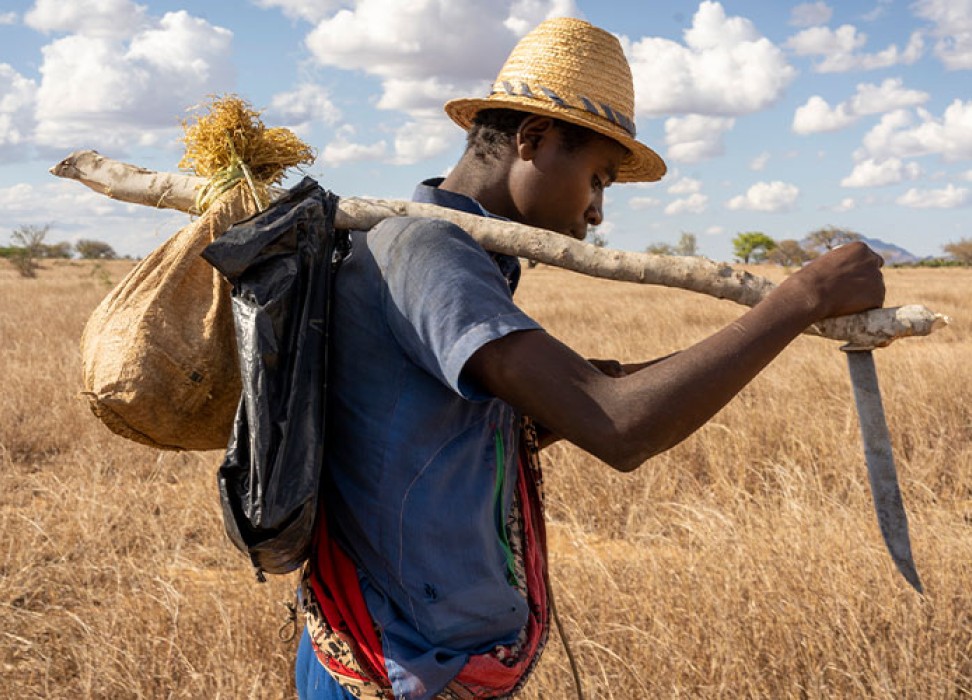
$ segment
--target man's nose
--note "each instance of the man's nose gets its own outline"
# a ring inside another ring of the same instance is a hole
[[[599,193],[593,199],[585,213],[585,217],[586,221],[589,226],[597,226],[601,224],[603,220],[603,196]]]

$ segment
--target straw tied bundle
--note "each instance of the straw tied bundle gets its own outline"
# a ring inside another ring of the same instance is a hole
[[[257,212],[282,193],[278,185],[288,168],[312,162],[313,151],[285,129],[266,129],[256,112],[237,97],[214,100],[208,113],[186,127],[186,154],[180,165],[194,174],[159,173],[109,159],[89,150],[74,152],[50,170],[56,176],[74,179],[115,200],[202,215],[138,265],[91,317],[82,342],[87,392],[93,409],[115,432],[155,446],[182,449],[224,449],[239,392],[228,285],[199,255],[202,248],[236,222]],[[600,278],[675,287],[753,307],[776,286],[768,280],[703,258],[650,255],[595,247],[562,235],[516,223],[483,218],[428,204],[354,197],[341,200],[334,224],[339,228],[368,229],[390,216],[440,217],[461,226],[488,251],[518,256]],[[856,347],[883,347],[900,338],[927,335],[948,322],[946,318],[916,304],[824,320],[805,332],[841,341]],[[148,352],[161,335],[178,335],[172,349],[154,365],[167,366],[163,376],[148,393],[162,393],[142,410],[129,407],[146,401],[144,384],[158,367],[148,370],[140,353]],[[159,328],[179,324],[179,333],[162,333]],[[161,430],[160,419],[172,425]],[[175,392],[167,381],[184,390]]]

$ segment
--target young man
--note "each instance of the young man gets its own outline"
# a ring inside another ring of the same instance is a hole
[[[710,338],[661,361],[623,368],[589,362],[548,334],[512,302],[520,267],[515,259],[487,253],[460,228],[438,220],[390,219],[368,232],[352,232],[353,253],[337,277],[335,335],[329,405],[328,481],[317,546],[301,587],[308,624],[298,657],[297,682],[302,698],[450,698],[505,697],[523,684],[546,642],[548,623],[545,548],[536,454],[539,441],[565,438],[625,472],[678,443],[709,419],[807,326],[823,318],[880,306],[884,293],[880,258],[861,244],[842,247],[793,274],[762,303]],[[420,184],[415,198],[481,215],[503,217],[578,238],[603,219],[603,190],[614,182],[658,180],[666,170],[659,156],[634,138],[632,80],[618,40],[583,21],[563,18],[543,23],[515,47],[488,98],[451,101],[445,111],[469,132],[467,151],[447,179]]]

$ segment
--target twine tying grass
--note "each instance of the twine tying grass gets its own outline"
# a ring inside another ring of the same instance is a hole
[[[194,115],[183,121],[185,153],[178,167],[208,179],[207,184],[198,191],[195,204],[197,211],[202,212],[222,194],[242,180],[246,180],[260,209],[269,198],[267,188],[281,183],[288,169],[312,163],[316,156],[312,148],[286,128],[267,128],[260,118],[260,112],[252,108],[250,104],[236,95],[225,95],[221,97],[215,96]]]

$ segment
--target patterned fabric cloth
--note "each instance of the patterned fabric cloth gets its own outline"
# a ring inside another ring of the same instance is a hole
[[[522,687],[538,661],[547,639],[549,628],[549,610],[547,597],[546,540],[543,511],[542,482],[538,444],[534,427],[528,419],[524,419],[521,432],[516,495],[506,528],[513,557],[512,583],[528,602],[530,613],[527,624],[512,645],[498,645],[487,653],[470,656],[461,671],[437,697],[441,700],[467,700],[508,697]],[[306,566],[301,583],[301,596],[308,631],[318,658],[331,675],[354,697],[370,700],[395,700],[384,664],[380,635],[367,610],[357,577],[357,568],[335,542],[328,537],[326,524],[322,524],[316,548],[316,567]]]

